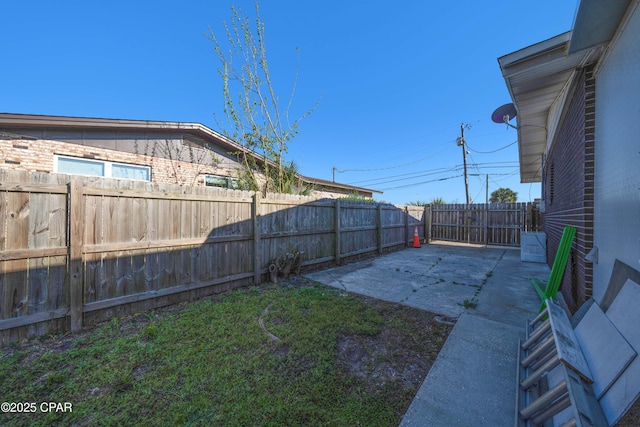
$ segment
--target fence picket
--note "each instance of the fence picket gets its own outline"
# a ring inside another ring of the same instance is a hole
[[[520,246],[520,232],[525,231],[538,231],[541,224],[539,210],[531,203],[492,203],[467,205],[455,204],[430,206],[431,224],[431,238],[435,240],[442,240],[475,243],[479,244]]]

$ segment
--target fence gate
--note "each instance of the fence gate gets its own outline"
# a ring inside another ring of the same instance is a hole
[[[430,206],[431,239],[491,245],[520,246],[521,232],[526,231],[539,231],[541,226],[540,210],[532,203],[492,203],[488,204],[436,204]]]

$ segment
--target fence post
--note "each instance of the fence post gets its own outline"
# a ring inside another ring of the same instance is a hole
[[[69,228],[70,226],[68,251],[69,263],[70,320],[71,331],[75,333],[79,332],[83,326],[83,286],[84,282],[83,267],[83,239],[85,214],[82,184],[81,178],[73,177],[69,184]]]
[[[335,263],[340,266],[341,251],[340,238],[341,238],[340,234],[341,230],[340,219],[340,215],[341,203],[339,199],[336,199],[335,204],[334,220],[335,224],[335,242],[334,251]]]
[[[409,247],[410,245],[410,240],[409,236],[410,234],[410,230],[409,215],[408,206],[405,206],[404,212],[405,214],[405,234],[406,246]]]
[[[489,229],[489,205],[488,201],[485,205],[485,246],[489,247],[488,246],[489,242],[489,233],[488,235]]]
[[[382,221],[382,204],[378,202],[377,207],[377,248],[378,254],[382,254],[383,248],[383,244]]]
[[[261,230],[260,226],[261,206],[261,195],[257,190],[254,195],[252,206],[253,233],[254,235],[253,247],[254,261],[253,263],[254,267],[254,284],[259,285],[261,282],[261,254]]]
[[[430,239],[430,227],[431,223],[430,212],[430,205],[424,205],[424,238],[426,243],[429,243]]]

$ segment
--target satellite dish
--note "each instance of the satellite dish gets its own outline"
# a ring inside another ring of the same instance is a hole
[[[507,122],[511,119],[515,117],[517,113],[515,107],[513,103],[508,103],[498,108],[493,112],[491,117],[493,122],[501,124]]]
[[[513,103],[508,103],[498,108],[492,113],[491,117],[493,122],[501,124],[503,123],[509,126],[518,129],[509,123],[510,120],[515,117],[517,113],[515,107]]]

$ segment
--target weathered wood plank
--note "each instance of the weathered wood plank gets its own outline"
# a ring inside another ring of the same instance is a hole
[[[102,270],[101,281],[98,293],[98,300],[105,299],[109,299],[117,296],[117,259],[115,253],[107,252],[103,252],[101,255],[100,265]],[[105,244],[118,244],[118,197],[104,197],[102,205],[101,235]],[[105,185],[113,185],[112,181],[104,180]]]
[[[158,217],[157,222],[157,239],[162,240],[171,240],[171,222],[173,221],[171,205],[171,201],[162,199],[163,200],[158,200],[159,204],[157,213]],[[170,287],[171,285],[171,278],[173,271],[172,261],[169,253],[170,248],[158,249],[157,258],[158,256],[158,289]]]
[[[183,252],[182,248],[174,247],[170,251],[170,261],[171,265],[170,286],[174,286],[183,284],[182,281],[183,278],[182,273],[182,254]],[[171,200],[170,204],[171,208],[171,218],[172,218],[169,238],[175,240],[179,240],[181,235],[182,220],[181,213],[181,200]]]
[[[252,199],[248,197],[217,196],[205,194],[201,195],[195,194],[184,194],[179,185],[172,189],[166,188],[158,189],[158,191],[147,192],[131,190],[106,188],[98,188],[88,187],[84,189],[84,194],[109,197],[119,197],[140,198],[162,200],[179,200],[202,201],[227,201],[232,200],[239,203],[252,203]]]
[[[69,308],[61,308],[50,311],[45,311],[30,315],[23,316],[15,318],[0,320],[0,331],[34,324],[47,321],[66,317],[69,313]]]
[[[140,197],[132,198],[131,211],[131,242],[139,244],[147,241],[148,233],[148,200]],[[133,284],[133,292],[142,292],[147,291],[146,286],[146,259],[149,248],[131,248],[131,264]],[[137,181],[133,183],[133,191],[141,191],[147,189],[147,182]]]
[[[32,184],[28,183],[6,182],[0,182],[0,191],[12,192],[29,193],[42,193],[65,194],[67,193],[67,187],[64,185]]]
[[[199,226],[198,235],[203,243],[195,244],[197,272],[193,280],[199,282],[206,281],[212,278],[212,256],[211,258],[212,243],[214,243],[216,238],[212,234],[212,224],[214,212],[211,212],[215,205],[215,202],[204,201],[198,202]]]
[[[49,256],[49,290],[48,294],[49,300],[46,306],[50,309],[56,309],[68,307],[69,285],[69,281],[67,281],[67,268],[68,252]],[[67,221],[68,215],[68,195],[66,194],[50,194],[50,201],[49,224],[49,247],[68,247],[67,237],[68,225]],[[65,175],[52,175],[52,182],[59,184],[67,184],[69,177]],[[64,320],[57,322],[48,322],[55,328],[51,331],[56,331],[56,327],[64,324]]]
[[[70,207],[69,212],[70,235],[69,240],[69,262],[70,304],[71,330],[75,333],[80,331],[83,326],[83,316],[82,307],[84,290],[82,268],[83,264],[82,253],[82,247],[84,240],[84,222],[85,218],[84,213],[85,203],[82,193],[82,184],[79,178],[75,178],[71,180],[69,194]]]
[[[27,280],[28,260],[23,260],[5,261],[3,305],[2,311],[5,318],[22,316],[28,314],[28,284]],[[19,192],[8,192],[6,196],[6,237],[5,246],[7,250],[28,249],[29,220],[30,212],[29,193]],[[23,173],[24,179],[28,179],[27,174]]]
[[[39,257],[31,256],[28,262],[28,302],[27,313],[34,314],[51,308],[47,307],[49,287],[49,261],[48,257]],[[47,248],[49,243],[49,207],[50,195],[46,193],[35,193],[30,195],[30,206],[28,244],[28,248],[38,249]],[[42,179],[42,175],[37,177]]]
[[[261,257],[262,253],[261,242],[261,232],[260,228],[261,214],[260,216],[261,208],[261,196],[259,192],[255,192],[252,210],[252,217],[253,233],[254,237],[253,242],[253,279],[255,284],[259,284],[261,281]]]
[[[189,285],[181,285],[124,296],[85,304],[83,308],[84,312],[91,312],[103,309],[141,301],[160,298],[173,295],[187,291],[194,290],[206,287],[210,287],[215,285],[244,279],[252,277],[254,273],[245,273],[243,274],[231,275],[218,278],[210,281],[204,282],[193,283]]]
[[[181,200],[179,207],[180,211],[179,216],[180,220],[179,229],[179,240],[189,239],[192,238],[192,223],[194,222],[194,218],[192,212],[194,202],[192,201]],[[180,284],[185,285],[189,284],[192,280],[192,275],[191,254],[192,246],[188,246],[178,248],[180,256],[178,261],[179,265],[178,271]]]
[[[5,236],[7,218],[6,209],[7,200],[6,199],[6,192],[0,190],[0,248],[1,254],[6,252],[6,234]],[[6,301],[7,295],[5,292],[6,280],[6,273],[5,268],[6,262],[0,256],[0,320],[9,317],[5,312],[7,308]],[[0,177],[5,180],[6,171],[0,170]]]
[[[131,291],[136,291],[133,288],[133,279],[132,254],[130,250],[122,250],[116,253],[116,296],[122,296],[127,294]],[[116,204],[115,208],[117,221],[116,232],[116,240],[118,243],[123,242],[130,242],[134,240],[132,236],[132,210],[133,198],[115,198]],[[133,181],[125,180],[120,180],[117,184],[118,188],[125,190],[131,190],[133,187]]]
[[[59,256],[64,255],[68,252],[66,247],[52,247],[54,248],[30,249],[6,250],[0,253],[0,261],[25,260],[31,258],[37,258],[53,256]]]
[[[334,225],[335,234],[334,241],[334,253],[335,263],[340,266],[341,260],[341,207],[341,201],[336,199],[334,210],[335,210]]]

